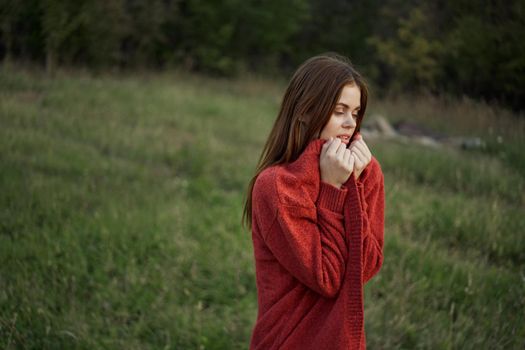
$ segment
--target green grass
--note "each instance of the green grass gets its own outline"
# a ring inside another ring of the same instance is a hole
[[[8,349],[91,349],[95,348],[158,349],[247,349],[257,310],[251,235],[240,226],[244,192],[278,108],[284,85],[252,77],[234,81],[216,80],[182,73],[95,77],[75,72],[50,79],[39,72],[2,70],[0,80],[0,347]],[[483,112],[483,105],[421,98],[411,110],[403,100],[371,101],[371,113],[379,112],[394,120],[404,116],[449,133],[451,116],[461,119],[455,134],[481,135],[490,145],[484,152],[426,149],[416,145],[379,141],[369,142],[385,173],[387,210],[384,269],[366,286],[365,317],[369,349],[518,349],[525,341],[525,247],[523,121],[507,112]],[[489,128],[503,136],[505,143],[492,143]],[[444,109],[448,117],[439,121]]]

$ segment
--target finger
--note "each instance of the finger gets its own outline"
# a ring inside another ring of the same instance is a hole
[[[332,142],[333,140],[332,136],[330,139],[326,140],[327,141],[323,144],[321,152],[321,156],[324,156],[326,153],[328,149],[328,148]]]
[[[352,151],[352,155],[354,158],[354,170],[359,170],[363,169],[364,165],[364,163],[358,155],[353,152]]]
[[[343,160],[344,164],[349,168],[347,169],[351,169],[353,168],[353,164],[350,164],[350,160],[352,156],[352,154],[350,150],[349,149],[345,149],[343,157]]]
[[[366,154],[360,149],[356,147],[353,147],[351,151],[355,153],[359,158],[361,161],[365,162],[367,159]]]
[[[349,165],[349,169],[353,169],[351,171],[352,173],[355,169],[355,158],[351,152],[350,151]]]
[[[365,158],[370,160],[371,158],[371,154],[369,149],[368,148],[368,147],[364,141],[358,141],[353,145],[352,146],[351,150],[359,150],[361,153]]]
[[[357,146],[362,150],[363,150],[365,154],[371,153],[366,142],[362,139],[360,140],[359,140],[356,146]]]
[[[344,151],[343,160],[346,164],[347,163],[351,156],[351,151],[349,149],[345,149]]]
[[[335,137],[331,137],[323,144],[323,148],[321,149],[321,153],[326,155],[327,152],[331,145],[334,143]]]
[[[355,140],[355,139],[350,143],[349,148],[357,147],[355,146],[361,141],[359,140]]]
[[[370,151],[366,145],[365,143],[361,148],[358,148],[361,152],[363,156],[364,156],[367,163],[371,161],[372,156]]]
[[[342,160],[344,155],[344,153],[346,149],[346,144],[345,144],[341,142],[336,152],[336,158]]]
[[[326,150],[327,155],[335,156],[338,149],[341,143],[341,140],[338,138],[334,138],[331,143],[328,147],[327,152]]]
[[[356,159],[356,163],[355,167],[360,170],[362,170],[367,167],[368,163],[369,165],[369,160],[364,157],[363,155],[358,153],[359,152],[354,152],[354,155]]]
[[[363,156],[356,151],[357,150],[353,150],[352,153],[353,156],[355,160],[354,168],[361,169],[365,166],[366,162]]]

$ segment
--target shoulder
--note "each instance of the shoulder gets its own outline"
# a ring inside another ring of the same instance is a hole
[[[253,187],[252,196],[253,200],[260,199],[267,199],[270,195],[275,193],[276,174],[276,170],[277,170],[275,166],[272,166],[265,169],[257,175],[257,177]]]
[[[277,165],[266,168],[258,175],[253,188],[252,196],[253,200],[275,205],[298,206],[310,206],[305,188],[302,183],[296,175],[288,170],[286,166]]]

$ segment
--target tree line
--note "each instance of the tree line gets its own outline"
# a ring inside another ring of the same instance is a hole
[[[212,74],[230,76],[242,71],[253,71],[271,73],[288,73],[307,57],[326,51],[335,51],[348,56],[380,90],[417,92],[422,90],[469,96],[502,103],[516,109],[524,109],[525,103],[525,0],[324,0],[114,0],[0,0],[0,55],[4,62],[21,61],[42,63],[51,72],[58,66],[80,66],[98,69],[168,68],[175,67]]]

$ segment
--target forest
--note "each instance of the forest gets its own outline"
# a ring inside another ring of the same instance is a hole
[[[337,0],[333,1],[311,0],[269,1],[247,0],[77,0],[0,0],[0,56],[4,63],[21,62],[45,66],[49,73],[60,67],[81,67],[96,71],[146,69],[160,70],[175,69],[228,77],[250,72],[272,75],[288,74],[307,57],[327,51],[333,51],[349,56],[357,67],[361,69],[379,93],[401,93],[428,92],[438,95],[466,96],[521,111],[525,106],[525,0],[440,0],[436,1],[420,0]]]

